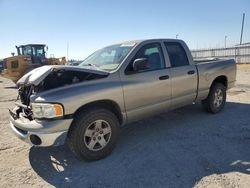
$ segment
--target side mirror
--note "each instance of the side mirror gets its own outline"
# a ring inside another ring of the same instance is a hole
[[[135,59],[133,63],[133,71],[137,72],[141,70],[145,70],[149,68],[150,66],[148,62],[148,59],[146,58],[137,58],[139,59]]]

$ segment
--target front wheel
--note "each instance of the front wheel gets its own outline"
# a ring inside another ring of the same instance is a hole
[[[94,109],[89,109],[82,112],[78,114],[70,128],[67,140],[67,142],[71,150],[79,159],[92,160],[98,160],[105,157],[112,152],[117,140],[118,136],[119,122],[115,115],[110,111],[105,109],[93,108]]]
[[[223,108],[225,104],[226,100],[226,87],[221,83],[217,83],[213,84],[210,90],[208,97],[204,100],[203,99],[202,104],[205,110],[210,113],[216,113],[220,112]]]

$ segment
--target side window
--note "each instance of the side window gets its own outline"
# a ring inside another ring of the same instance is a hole
[[[181,44],[176,42],[165,42],[164,44],[168,53],[170,61],[172,67],[177,67],[182,66],[189,65],[189,62],[185,51]]]
[[[128,72],[133,70],[133,68],[132,66],[135,59],[142,58],[146,58],[148,59],[149,67],[147,70],[141,71],[142,72],[150,71],[155,70],[161,69],[165,68],[165,62],[163,57],[163,53],[161,47],[162,46],[158,43],[150,43],[152,44],[147,44],[142,47],[139,50],[128,66],[126,70]]]

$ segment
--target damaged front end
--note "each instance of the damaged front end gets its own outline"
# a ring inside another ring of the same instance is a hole
[[[24,117],[30,119],[28,120],[33,120],[33,115],[31,107],[31,96],[35,96],[41,92],[70,85],[93,80],[104,78],[110,74],[107,72],[101,71],[72,66],[44,66],[33,70],[27,74],[22,77],[17,83],[18,91],[18,101],[20,101],[15,104],[19,107],[16,111],[17,116],[19,117],[19,114],[22,113]]]
[[[18,108],[14,111],[16,111],[16,117],[18,118],[20,117],[20,113],[22,113],[23,117],[28,119],[31,120],[33,119],[32,114],[32,112],[30,104],[30,96],[35,93],[34,90],[34,86],[32,85],[23,85],[25,86],[20,86],[18,89],[18,95],[17,102],[15,103]]]
[[[57,146],[64,143],[67,135],[68,130],[73,120],[74,119],[64,116],[64,109],[61,104],[49,103],[52,101],[46,101],[42,103],[35,102],[35,99],[43,92],[70,85],[103,78],[107,77],[110,73],[105,72],[75,67],[65,66],[44,66],[33,70],[25,75],[17,82],[18,90],[18,99],[16,103],[16,107],[12,110],[10,110],[10,125],[15,135],[22,140],[32,145],[39,146]]]

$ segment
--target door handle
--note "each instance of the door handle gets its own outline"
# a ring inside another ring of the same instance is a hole
[[[159,80],[164,80],[169,79],[169,75],[163,75],[165,76],[161,76],[160,75]]]
[[[196,72],[193,70],[189,71],[186,73],[190,75],[193,74]]]

